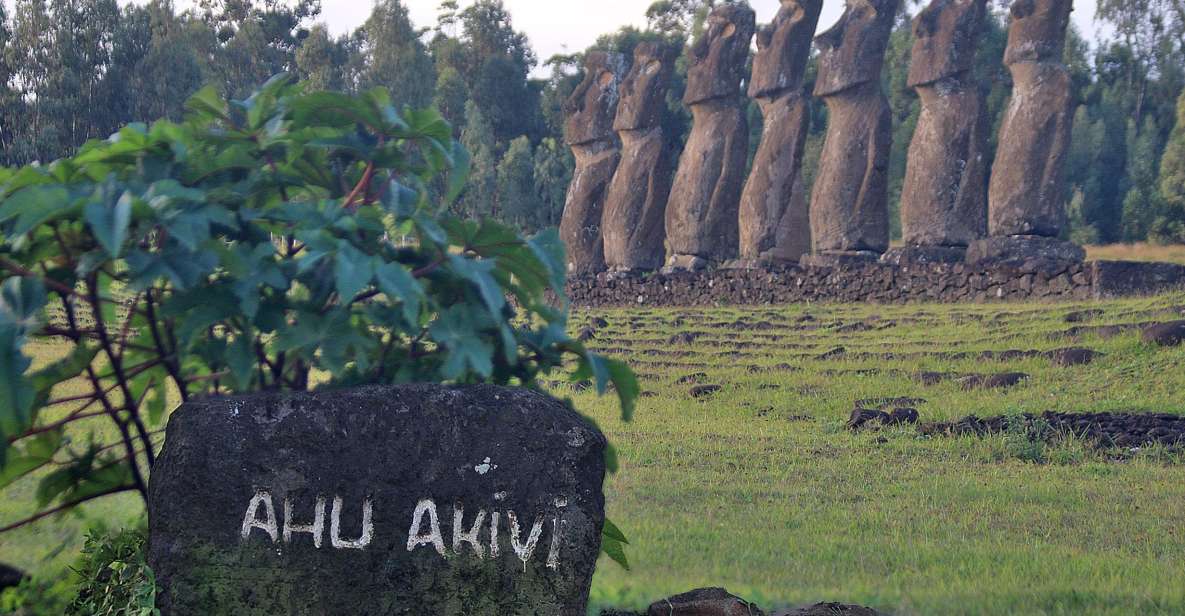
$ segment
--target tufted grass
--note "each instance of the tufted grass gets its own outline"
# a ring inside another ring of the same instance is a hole
[[[603,559],[593,585],[593,606],[643,607],[655,599],[701,586],[721,585],[768,608],[831,600],[865,604],[899,615],[1185,614],[1185,459],[1156,447],[1138,452],[1100,452],[1072,438],[1044,447],[1010,437],[921,439],[911,428],[851,435],[842,427],[856,399],[916,396],[923,421],[1051,410],[1185,413],[1185,349],[1159,349],[1142,344],[1135,331],[1112,338],[1061,338],[1067,313],[1098,307],[1105,312],[1084,324],[1117,324],[1181,318],[1185,293],[1154,298],[1083,304],[923,305],[899,307],[855,305],[696,309],[579,311],[572,320],[576,329],[593,315],[610,321],[591,344],[632,362],[650,396],[641,401],[634,423],[622,424],[613,400],[561,384],[552,388],[598,421],[619,449],[623,468],[606,485],[609,513],[630,538],[631,572]],[[87,525],[125,526],[143,514],[137,497],[126,495],[0,538],[0,559],[49,577],[61,572],[76,555]],[[1062,348],[1081,345],[1107,354],[1091,365],[1057,369],[1042,357],[1000,362],[942,357],[938,353]],[[1026,372],[1032,378],[1015,389],[965,392],[953,381],[925,387],[908,376],[922,370],[968,373]],[[32,512],[34,483],[26,480],[0,500],[0,522]],[[700,371],[722,391],[698,401],[676,379]],[[723,326],[739,320],[751,324],[768,322],[772,329],[740,331]],[[685,331],[703,334],[691,345],[670,344],[671,336]],[[841,345],[848,354],[824,361],[816,357]],[[50,360],[58,351],[42,347],[38,361]],[[858,322],[870,325],[869,331],[845,331]],[[808,313],[814,322],[796,323]]]
[[[1145,243],[1136,243],[1134,244],[1117,244],[1087,247],[1088,258],[1094,260],[1119,260],[1164,262],[1185,264],[1185,245],[1160,245]]]
[[[1055,335],[1072,326],[1063,317],[1087,307],[1106,311],[1086,325],[1181,319],[1185,295],[1152,299],[1069,305],[909,306],[797,306],[781,308],[587,311],[610,322],[593,344],[636,360],[709,365],[657,366],[635,363],[653,397],[643,400],[633,424],[618,422],[611,402],[559,387],[597,420],[618,446],[624,466],[607,484],[609,514],[631,538],[632,572],[602,561],[593,588],[594,604],[640,608],[658,598],[700,586],[720,585],[769,607],[828,601],[860,602],[895,614],[1038,615],[1185,614],[1185,459],[1156,447],[1138,452],[1101,452],[1073,438],[1038,448],[1012,435],[989,438],[920,438],[912,428],[851,435],[842,426],[857,399],[891,396],[926,398],[919,408],[924,421],[1051,410],[1080,411],[1185,412],[1185,350],[1145,346],[1135,331],[1114,338],[1071,340]],[[896,354],[1054,349],[1081,345],[1107,354],[1089,366],[1057,368],[1043,357],[1000,362],[927,356],[859,358],[858,353]],[[990,373],[1021,371],[1032,379],[1011,390],[967,392],[951,381],[927,388],[907,376],[919,370]],[[709,400],[695,401],[676,379],[699,371],[724,389]],[[768,331],[733,331],[720,325],[737,320],[774,323]],[[841,326],[867,321],[874,326],[895,320],[897,325],[878,331],[836,333]],[[682,331],[706,334],[687,348],[668,344],[669,337]],[[718,355],[764,336],[775,336],[737,358]],[[805,313],[815,316],[818,330],[794,330],[794,322]],[[839,345],[847,348],[848,359],[814,359]],[[798,369],[751,373],[748,365],[775,366],[785,363]],[[646,355],[654,351],[691,351],[685,358]]]

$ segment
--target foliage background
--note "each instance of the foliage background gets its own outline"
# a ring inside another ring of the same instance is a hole
[[[186,11],[166,0],[120,8],[115,0],[18,0],[10,13],[0,6],[0,159],[8,165],[64,157],[89,138],[102,138],[128,122],[180,117],[185,99],[208,82],[225,94],[239,98],[273,74],[288,70],[322,89],[361,92],[378,85],[390,89],[395,108],[436,106],[473,155],[474,178],[453,210],[460,215],[487,215],[532,232],[557,224],[573,163],[562,136],[562,103],[580,79],[581,53],[539,59],[500,0],[477,0],[462,7],[456,0],[442,1],[436,24],[413,24],[401,0],[379,0],[367,21],[352,34],[335,37],[320,22],[317,1],[202,0]],[[1073,239],[1086,243],[1152,240],[1185,242],[1185,209],[1180,184],[1161,178],[1174,175],[1162,160],[1172,139],[1181,147],[1182,136],[1173,137],[1178,101],[1185,83],[1185,9],[1178,0],[1102,0],[1097,14],[1107,38],[1089,42],[1073,32],[1066,47],[1066,60],[1074,75],[1076,111],[1066,199],[1071,211]],[[920,110],[917,96],[905,86],[910,44],[909,16],[921,2],[904,2],[883,77],[894,111],[892,206],[896,212],[909,142]],[[603,35],[593,47],[630,53],[638,41],[662,37],[681,43],[695,36],[713,0],[660,0],[647,9],[648,30],[629,28]],[[997,1],[981,49],[977,72],[996,128],[1011,91],[1010,77],[1000,63],[1006,38],[1006,1]],[[672,150],[681,150],[690,120],[679,102],[687,71],[681,60],[670,95],[666,128]],[[809,183],[826,128],[826,109],[816,101],[806,166]],[[755,150],[762,125],[754,104],[751,149]],[[540,63],[551,72],[545,80],[530,77]]]

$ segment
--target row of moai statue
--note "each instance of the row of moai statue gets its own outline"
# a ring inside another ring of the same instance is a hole
[[[923,106],[910,149],[900,204],[905,247],[889,250],[888,175],[892,133],[890,107],[881,86],[881,71],[900,0],[849,0],[838,25],[815,37],[823,0],[784,0],[773,22],[757,31],[754,11],[744,4],[720,4],[708,17],[705,34],[687,50],[689,67],[684,98],[694,122],[676,167],[662,128],[668,85],[679,50],[651,42],[637,46],[630,69],[621,54],[594,52],[585,57],[586,77],[567,102],[566,136],[577,162],[560,229],[568,250],[568,273],[578,275],[610,271],[695,270],[711,265],[801,262],[824,266],[880,259],[892,262],[947,262],[1040,257],[1082,261],[1083,249],[1058,239],[1065,224],[1062,170],[1071,130],[1071,84],[1061,58],[1073,0],[1018,0],[1011,6],[1011,22],[1004,60],[1014,79],[1014,92],[1002,124],[990,180],[986,155],[989,128],[984,104],[972,71],[989,0],[933,0],[914,20],[912,58],[908,79]],[[819,53],[814,93],[828,108],[827,132],[809,200],[803,185],[802,163],[809,126],[809,96],[803,84],[813,41]],[[747,89],[763,115],[762,139],[746,179],[749,130],[741,87],[754,33],[758,42]]]

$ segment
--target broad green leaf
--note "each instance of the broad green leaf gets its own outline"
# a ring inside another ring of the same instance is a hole
[[[241,334],[226,349],[226,361],[237,385],[236,390],[245,391],[250,388],[257,359],[252,348],[252,342],[250,338]]]
[[[405,320],[412,325],[418,324],[421,306],[425,298],[423,289],[418,281],[413,277],[411,273],[400,264],[396,262],[382,265],[376,269],[376,277],[379,288],[393,302],[400,302]]]
[[[630,542],[616,524],[609,519],[607,517],[604,522],[603,531],[603,535],[608,538],[619,542],[623,544],[629,544]]]
[[[448,189],[445,196],[445,205],[453,205],[464,191],[471,172],[471,157],[467,150],[458,142],[453,143],[452,165],[448,179]]]
[[[0,459],[0,490],[26,475],[43,467],[51,461],[63,444],[62,430],[52,430],[20,441],[22,447],[17,447],[10,451],[7,461]]]
[[[205,116],[227,121],[230,120],[227,110],[227,105],[215,86],[211,85],[201,89],[190,98],[186,103],[187,110]]]
[[[12,236],[23,235],[72,207],[72,201],[65,187],[53,185],[35,185],[16,192],[0,201],[0,223],[5,223],[11,220],[16,220],[10,231]]]
[[[624,545],[620,542],[610,538],[602,536],[601,551],[607,555],[612,560],[628,571],[630,570],[629,562],[625,552]]]
[[[22,336],[39,326],[43,310],[47,302],[46,288],[40,279],[28,277],[9,277],[0,286],[0,325],[11,325]]]
[[[491,357],[494,351],[493,347],[479,336],[481,324],[474,316],[471,308],[464,305],[455,305],[443,311],[430,326],[430,332],[434,340],[443,345],[447,351],[447,357],[442,369],[444,378],[448,380],[459,379],[470,371],[482,377],[489,377],[493,369]]]
[[[131,193],[125,191],[114,204],[110,204],[103,200],[93,201],[86,206],[84,212],[85,218],[96,238],[110,256],[118,258],[121,254],[123,245],[126,239],[131,218],[133,197]]]
[[[352,245],[343,242],[340,246],[336,257],[334,270],[336,289],[343,303],[347,303],[351,301],[364,289],[369,285],[374,277],[375,270],[372,258],[356,249]]]

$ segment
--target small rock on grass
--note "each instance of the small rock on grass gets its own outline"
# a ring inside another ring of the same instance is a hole
[[[1055,366],[1066,367],[1090,364],[1096,359],[1104,355],[1103,354],[1087,348],[1079,348],[1075,347],[1051,351],[1046,354]]]
[[[729,593],[724,588],[707,588],[688,592],[655,602],[648,607],[647,616],[764,616],[763,612],[756,606]]]
[[[988,389],[1000,389],[1013,387],[1018,385],[1029,378],[1029,375],[1022,373],[1003,373],[1005,374],[987,375],[975,374],[965,376],[959,379],[959,383],[964,390]]]
[[[692,388],[689,393],[694,398],[704,398],[713,395],[723,388],[719,385],[708,384],[710,385],[701,385]]]
[[[853,605],[848,605],[836,603],[820,603],[813,606],[799,608],[790,610],[775,612],[770,616],[882,616],[877,612],[869,608]]]

